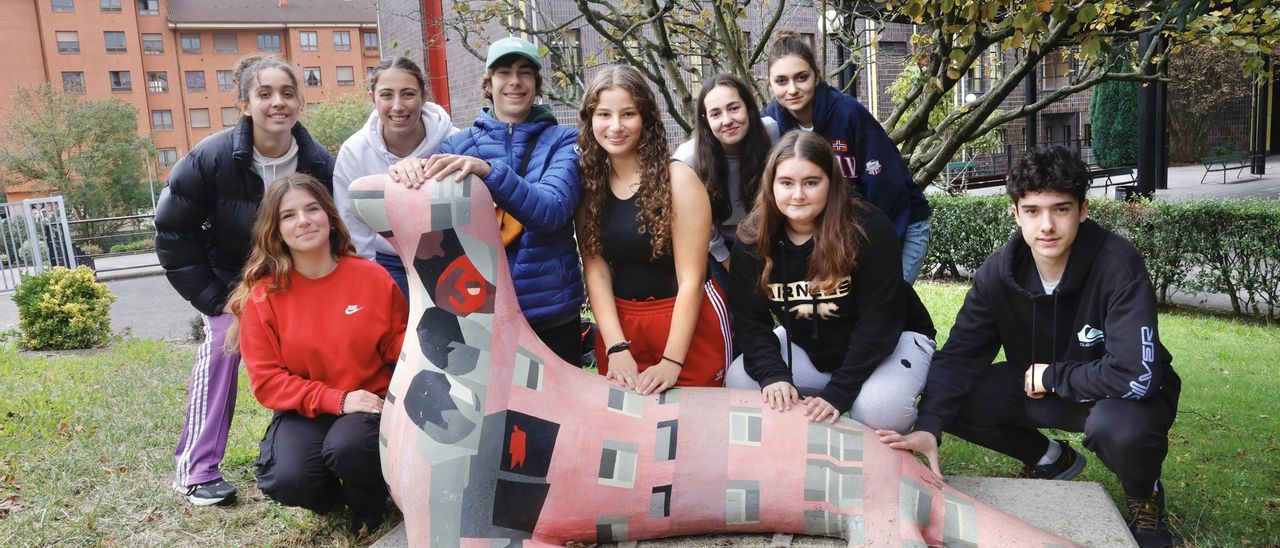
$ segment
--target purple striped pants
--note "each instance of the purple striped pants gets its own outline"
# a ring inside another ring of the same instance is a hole
[[[199,348],[189,381],[188,396],[184,425],[175,453],[176,464],[175,487],[184,487],[212,481],[222,477],[219,465],[224,455],[229,429],[235,406],[239,365],[241,358],[239,353],[225,350],[224,345],[228,330],[234,319],[233,315],[224,313],[214,317],[204,316],[204,340]]]

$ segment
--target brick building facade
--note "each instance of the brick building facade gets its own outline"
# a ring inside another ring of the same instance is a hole
[[[261,53],[279,56],[293,65],[302,81],[302,96],[310,105],[351,93],[362,93],[366,72],[379,62],[381,47],[374,0],[330,0],[302,2],[251,0],[0,0],[0,42],[8,54],[2,64],[6,77],[0,85],[0,125],[6,120],[15,88],[46,83],[57,89],[95,99],[116,98],[138,108],[138,134],[152,137],[158,155],[154,160],[157,180],[163,180],[168,168],[202,139],[236,122],[240,115],[232,82],[232,66],[243,56]]]

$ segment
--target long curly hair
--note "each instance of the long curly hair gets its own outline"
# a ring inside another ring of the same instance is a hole
[[[706,96],[717,87],[725,87],[735,91],[747,113],[748,125],[737,154],[740,164],[740,204],[746,212],[750,210],[760,186],[761,176],[772,143],[763,122],[753,93],[747,83],[737,76],[721,72],[705,82],[697,101],[697,114],[695,124],[695,148],[696,172],[708,190],[715,224],[722,223],[732,215],[733,207],[729,199],[729,181],[724,180],[728,170],[727,156],[723,146],[713,133],[707,115]]]
[[[767,291],[772,269],[771,248],[777,235],[781,235],[787,221],[776,205],[773,183],[778,164],[787,159],[797,158],[809,161],[821,168],[828,179],[829,188],[825,207],[815,221],[816,227],[813,236],[814,247],[806,274],[807,281],[819,291],[834,291],[839,282],[857,267],[859,250],[868,237],[861,221],[868,207],[845,181],[829,142],[817,133],[805,131],[792,131],[782,137],[771,152],[762,179],[761,190],[750,213],[738,227],[739,240],[754,247],[754,257],[762,263],[760,282],[761,289]]]
[[[336,258],[348,255],[356,255],[355,247],[330,194],[319,180],[305,174],[298,173],[278,178],[269,185],[259,206],[252,232],[252,248],[239,280],[228,301],[229,309],[235,318],[226,337],[226,348],[233,351],[239,348],[239,321],[245,305],[257,285],[261,283],[268,294],[286,291],[289,286],[289,274],[293,268],[291,252],[280,233],[279,209],[286,194],[295,189],[304,191],[315,198],[328,219],[331,229],[329,236],[331,254]]]
[[[639,188],[636,195],[639,212],[640,232],[650,234],[653,251],[652,260],[671,253],[672,202],[669,175],[671,158],[665,130],[660,116],[656,99],[649,85],[637,70],[628,66],[615,65],[603,68],[593,79],[585,94],[580,114],[580,129],[578,143],[581,153],[580,163],[583,188],[583,197],[580,207],[585,213],[585,221],[580,228],[580,246],[582,254],[589,256],[599,255],[602,250],[603,211],[612,169],[608,154],[595,139],[592,124],[601,93],[614,88],[625,90],[630,94],[641,116],[642,126],[636,152],[641,173]]]

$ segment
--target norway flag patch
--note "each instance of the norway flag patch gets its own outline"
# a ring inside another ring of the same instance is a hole
[[[841,153],[847,153],[849,149],[847,142],[844,140],[837,139],[832,141],[832,148],[834,152]]]

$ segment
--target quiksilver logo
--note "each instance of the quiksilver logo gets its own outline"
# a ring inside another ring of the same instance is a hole
[[[1094,328],[1087,324],[1085,324],[1078,333],[1078,339],[1081,347],[1090,347],[1104,341],[1105,337],[1104,333],[1101,330]]]

